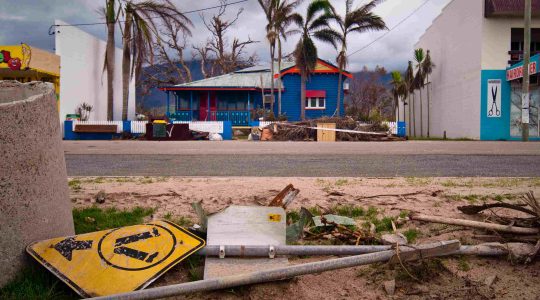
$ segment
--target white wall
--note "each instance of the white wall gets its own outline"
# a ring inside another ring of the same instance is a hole
[[[480,86],[482,45],[483,1],[477,0],[452,0],[443,10],[440,16],[436,18],[415,46],[431,50],[431,56],[435,65],[430,81],[432,82],[430,112],[430,126],[431,136],[441,137],[445,130],[448,138],[457,138],[464,137],[478,139],[480,135]],[[427,97],[423,94],[424,118],[424,135],[427,129]],[[416,113],[417,135],[419,135],[420,122],[419,109],[419,97],[416,96]]]
[[[511,28],[524,28],[524,22],[522,18],[497,18],[483,18],[483,35],[482,58],[482,69],[487,70],[501,70],[507,68],[507,63],[510,58],[508,51],[510,50],[511,38]],[[531,27],[536,28],[540,27],[540,18],[533,18],[531,21]]]
[[[92,105],[94,109],[90,116],[90,120],[107,120],[107,74],[103,70],[106,42],[91,35],[74,26],[60,26],[55,34],[56,54],[60,56],[60,112],[61,120],[65,119],[66,114],[74,113],[77,106],[84,102]],[[121,76],[122,50],[116,47],[115,56],[114,101],[113,120],[122,120],[122,89]],[[128,119],[135,119],[135,80],[132,80],[129,87]],[[68,24],[59,20],[55,20],[56,25]]]

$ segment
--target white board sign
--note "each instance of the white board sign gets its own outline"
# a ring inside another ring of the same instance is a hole
[[[493,118],[497,118],[501,117],[501,93],[502,95],[501,86],[501,79],[488,79],[487,90],[487,117]]]

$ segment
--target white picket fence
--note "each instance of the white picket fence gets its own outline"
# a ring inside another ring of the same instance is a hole
[[[121,121],[86,121],[74,120],[72,123],[72,129],[74,132],[76,124],[77,125],[116,125],[117,127],[117,133],[122,133],[123,131],[123,122]]]
[[[146,127],[147,121],[131,121],[131,132],[137,134],[145,134],[146,132]]]
[[[219,121],[174,121],[173,124],[189,124],[189,129],[191,130],[205,132],[222,134],[224,129],[223,122]],[[131,121],[131,132],[138,134],[146,134],[146,121]]]

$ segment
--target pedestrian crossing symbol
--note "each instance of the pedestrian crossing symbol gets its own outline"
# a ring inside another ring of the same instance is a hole
[[[83,297],[91,297],[108,295],[141,289],[147,286],[165,272],[179,262],[204,246],[204,241],[186,230],[172,223],[165,221],[155,221],[147,224],[130,226],[96,232],[69,237],[63,237],[32,243],[27,248],[28,253]]]

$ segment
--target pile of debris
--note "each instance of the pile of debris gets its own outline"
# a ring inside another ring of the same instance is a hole
[[[398,141],[404,139],[392,135],[389,131],[388,127],[381,123],[366,124],[356,121],[352,118],[348,117],[343,118],[331,117],[322,117],[324,118],[288,123],[277,123],[276,126],[270,125],[265,128],[271,130],[272,134],[274,140],[283,141],[315,141],[317,137],[317,124],[324,123],[332,123],[336,124],[336,129],[341,130],[347,130],[347,132],[341,131],[336,131],[336,141]]]

